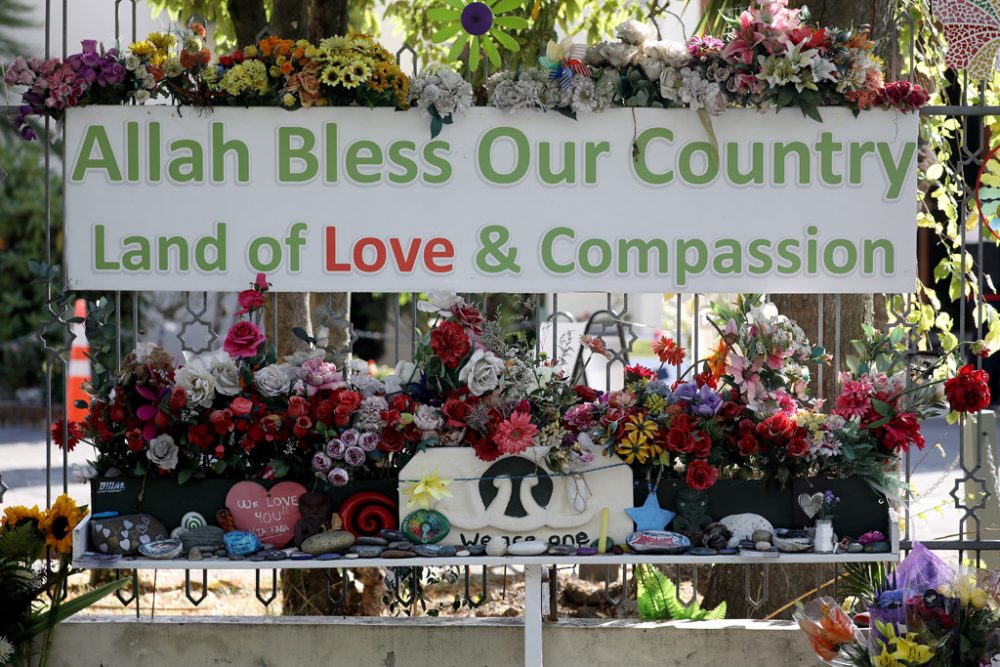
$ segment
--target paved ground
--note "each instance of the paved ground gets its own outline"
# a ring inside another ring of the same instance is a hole
[[[947,425],[943,419],[934,419],[924,424],[924,433],[929,446],[922,452],[914,452],[911,465],[913,472],[912,480],[917,496],[911,507],[913,518],[910,534],[916,539],[940,539],[957,534],[962,513],[954,508],[955,502],[949,495],[956,487],[956,480],[962,477],[958,463],[959,449],[958,429]],[[46,451],[44,433],[40,429],[24,428],[0,428],[0,474],[9,489],[4,499],[4,504],[36,504],[43,506],[46,502]],[[66,456],[69,467],[67,477],[69,494],[82,504],[89,500],[88,485],[74,483],[72,465],[84,463],[93,451],[88,445],[80,445]],[[63,486],[62,452],[53,446],[52,454],[51,490],[53,497],[62,492]],[[999,458],[996,454],[996,443],[991,443],[993,450],[993,463]],[[994,497],[989,500],[995,505],[998,498]],[[959,496],[965,492],[960,487]]]

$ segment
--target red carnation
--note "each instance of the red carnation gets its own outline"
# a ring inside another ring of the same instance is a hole
[[[400,413],[408,413],[412,411],[413,403],[412,399],[408,396],[404,394],[399,394],[392,399],[391,404],[392,409]]]
[[[453,369],[457,367],[462,359],[467,355],[471,347],[470,341],[463,327],[458,323],[450,321],[444,321],[431,332],[431,348],[446,368]]]
[[[345,408],[350,412],[357,410],[362,400],[362,396],[359,392],[346,390],[340,392],[337,396],[337,401],[339,405]]]
[[[57,420],[51,427],[52,439],[58,447],[67,451],[72,451],[83,436],[81,425],[77,422],[69,422],[66,429],[67,440],[63,440],[64,423],[63,420]]]
[[[485,462],[491,462],[496,460],[503,454],[495,441],[489,436],[483,436],[471,429],[466,432],[465,438],[467,442],[471,444],[476,454],[477,458]]]
[[[962,413],[969,412],[977,412],[985,409],[989,406],[991,399],[988,372],[981,370],[977,370],[969,363],[959,370],[957,375],[945,381],[945,392],[949,403],[952,410]]]
[[[688,487],[695,490],[704,491],[711,487],[718,481],[719,475],[719,470],[710,465],[705,460],[695,460],[688,465],[685,480]]]

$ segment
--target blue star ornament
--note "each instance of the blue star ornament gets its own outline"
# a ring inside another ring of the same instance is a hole
[[[651,530],[663,530],[668,523],[675,517],[676,513],[660,507],[655,491],[651,485],[644,505],[624,510],[636,524],[636,531]]]

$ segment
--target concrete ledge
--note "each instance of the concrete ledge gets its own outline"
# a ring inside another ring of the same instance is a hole
[[[84,616],[61,624],[55,634],[49,667],[204,667],[224,665],[247,667],[512,667],[522,664],[523,641],[521,619],[441,618],[165,617],[151,621],[114,617]],[[733,621],[647,623],[623,620],[569,619],[544,625],[544,662],[547,667],[578,667],[602,665],[676,667],[712,667],[736,665],[779,667],[819,664],[795,625],[787,622]]]

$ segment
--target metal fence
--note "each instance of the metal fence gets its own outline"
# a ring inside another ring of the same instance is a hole
[[[957,453],[943,462],[943,470],[931,488],[944,494],[956,518],[953,534],[920,540],[928,548],[957,554],[959,559],[997,565],[1000,545],[994,532],[998,527],[995,431],[985,419],[965,421],[947,436],[957,438]],[[388,324],[383,331],[355,330],[351,324],[351,299],[328,295],[327,324],[347,331],[336,351],[343,357],[358,340],[379,341],[385,348],[385,361],[392,364],[414,348],[418,331],[426,323],[416,305],[418,294],[388,295]],[[643,331],[632,315],[629,295],[607,293],[603,305],[583,323],[573,323],[580,331],[605,341],[610,354],[601,388],[610,387],[630,360],[630,352]],[[986,153],[987,138],[982,120],[985,115],[1000,114],[1000,108],[971,105],[969,84],[962,79],[959,104],[924,108],[922,115],[956,118],[962,127],[954,168],[975,172]],[[37,337],[47,356],[45,398],[46,415],[52,413],[59,382],[68,368],[72,335],[68,318],[73,316],[52,302],[58,287],[49,284],[47,304],[40,304],[49,320]],[[207,293],[186,293],[172,297],[177,301],[175,335],[181,349],[197,353],[212,347],[219,335],[219,323],[209,307],[213,297]],[[114,307],[116,330],[114,349],[119,360],[135,342],[144,339],[151,306],[146,295],[118,291],[105,296]],[[536,346],[558,357],[561,334],[573,318],[561,309],[559,293],[527,295],[532,315],[521,322],[534,331]],[[694,353],[692,361],[698,364],[707,295],[668,295],[663,312],[673,321],[667,331]],[[833,367],[815,369],[821,387],[823,376],[843,367],[846,351],[841,349],[841,295],[818,296],[818,344],[832,347]],[[974,301],[960,299],[957,303],[960,340],[980,338],[983,334],[982,322],[970,323],[972,309],[983,306],[986,291],[987,247],[981,238],[967,246],[976,257],[976,280],[980,288]],[[53,11],[66,18],[68,1],[45,0],[45,57],[67,54],[67,20],[61,20],[61,35],[53,34]],[[416,567],[386,577],[394,602],[408,608],[418,599],[422,578]],[[746,565],[745,594],[751,610],[767,603],[771,565]],[[485,600],[490,578],[486,567],[474,575],[469,567],[459,568],[456,575],[463,582],[463,604],[478,608]],[[121,41],[136,39],[138,0],[115,0],[114,39]],[[622,565],[619,572],[608,566],[604,578],[605,595],[610,604],[628,605],[629,568]],[[58,205],[47,182],[45,186],[45,263],[59,263],[54,251],[53,208]],[[61,131],[49,117],[37,121],[44,124],[44,163],[48,171],[59,171],[52,139]],[[46,462],[49,471],[60,471],[62,491],[68,489],[69,475],[66,453],[54,457],[51,435],[47,434]],[[889,313],[889,326],[909,326],[911,309],[919,304],[918,298],[907,294]],[[272,570],[269,585],[261,586],[261,570],[256,571],[256,596],[265,607],[276,598],[277,570]],[[910,548],[921,517],[906,506],[902,548]],[[195,593],[190,571],[185,572],[187,598],[196,606],[206,597],[208,571],[202,571],[200,595]],[[350,581],[345,569],[336,590],[328,585],[327,594],[335,604],[345,601]],[[830,299],[834,300],[834,341],[824,341],[824,316]],[[901,474],[909,486],[920,463],[916,454],[907,456]],[[699,565],[684,573],[678,565],[673,575],[691,582],[697,595]],[[966,178],[962,194],[963,206],[972,201],[974,182]],[[128,595],[119,590],[119,599],[128,606],[140,595],[136,584]],[[416,65],[413,49],[404,46],[396,56]],[[47,477],[46,501],[50,503],[59,486]],[[292,334],[278,330],[277,318],[273,318],[272,340]],[[611,584],[619,580],[623,583],[621,595],[611,595]],[[551,596],[555,599],[555,568],[549,572]],[[275,310],[282,295],[271,294],[270,306]],[[467,301],[482,302],[488,295],[469,295]],[[911,335],[911,349],[916,353],[917,338]],[[967,231],[963,225],[960,233],[965,246]],[[838,573],[834,571],[832,586],[836,590]],[[817,583],[824,579],[817,567]],[[967,279],[963,272],[962,293]]]

